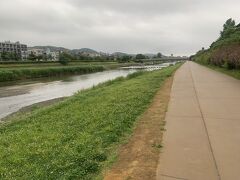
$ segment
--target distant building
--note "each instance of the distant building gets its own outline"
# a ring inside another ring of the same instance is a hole
[[[28,54],[27,53],[27,45],[23,44],[20,44],[20,42],[14,42],[7,41],[3,42],[0,42],[0,53],[8,52],[9,53],[15,53],[17,55],[23,60],[27,59]]]
[[[36,56],[42,56],[44,54],[44,50],[42,49],[37,49],[33,48],[35,49],[29,49],[27,50],[28,54],[28,57],[31,53],[32,54]]]
[[[55,52],[51,52],[50,51],[49,56],[52,61],[58,61],[59,60],[60,52],[56,51]]]
[[[39,61],[40,60],[43,60],[58,61],[59,59],[60,52],[58,51],[51,51],[48,47],[47,49],[33,48],[29,48],[28,51],[28,57],[31,54],[36,56]],[[42,59],[38,59],[39,57]]]
[[[92,57],[92,58],[96,57],[100,57],[102,55],[100,53],[96,52],[81,52],[80,54],[83,56]]]

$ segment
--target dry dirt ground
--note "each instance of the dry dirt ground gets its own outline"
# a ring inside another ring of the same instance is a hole
[[[118,155],[118,159],[109,170],[106,171],[104,179],[107,180],[145,180],[149,180],[156,179],[156,171],[158,163],[161,146],[162,133],[164,130],[164,121],[167,108],[170,97],[170,93],[173,79],[172,77],[167,79],[154,98],[150,106],[146,111],[141,117],[137,124],[133,134],[127,144],[122,145],[119,150]]]

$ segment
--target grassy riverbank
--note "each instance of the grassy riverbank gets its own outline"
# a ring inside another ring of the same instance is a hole
[[[240,79],[240,24],[236,25],[235,21],[232,19],[228,19],[223,26],[223,30],[222,30],[219,38],[214,42],[210,45],[210,48],[205,50],[203,49],[196,53],[195,55],[191,57],[191,59],[198,63],[206,66],[212,69],[222,72],[238,79]]]
[[[176,65],[159,71],[149,72],[141,72],[130,75],[126,78],[119,78],[113,81],[108,82],[91,89],[80,92],[74,96],[54,106],[35,110],[30,114],[13,119],[8,123],[2,124],[0,128],[0,179],[57,179],[62,178],[91,179],[99,175],[102,169],[109,161],[116,150],[116,145],[120,144],[125,136],[131,133],[134,123],[143,112],[147,108],[155,94],[166,78],[172,75],[179,65]]]
[[[52,67],[59,67],[63,66],[60,62],[56,61],[41,61],[37,62],[25,61],[14,62],[4,61],[0,61],[0,69],[7,68],[5,69],[20,68],[35,68]],[[71,66],[78,66],[101,65],[115,65],[120,63],[112,61],[107,62],[95,61],[69,61],[68,65]]]
[[[102,71],[108,69],[113,69],[124,66],[136,65],[136,63],[128,63],[106,62],[78,62],[75,61],[71,62],[66,66],[59,64],[61,63],[55,62],[51,62],[31,63],[27,62],[23,63],[14,63],[10,64],[4,63],[0,64],[0,82],[3,82],[21,80],[38,78],[49,77],[54,77],[66,75],[77,74],[83,74]]]
[[[36,78],[49,77],[66,75],[71,74],[83,74],[101,71],[102,71],[106,68],[103,66],[63,66],[61,67],[54,67],[34,68],[26,68],[6,69],[0,69],[0,82],[12,81],[19,80],[29,79]]]

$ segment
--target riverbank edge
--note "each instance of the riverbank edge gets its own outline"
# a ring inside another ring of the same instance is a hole
[[[9,123],[12,119],[16,119],[17,117],[22,116],[30,115],[32,112],[37,110],[38,109],[43,108],[47,108],[58,104],[59,103],[60,103],[65,100],[68,100],[66,99],[70,97],[62,97],[53,99],[45,101],[44,101],[27,106],[20,109],[16,112],[14,112],[1,119],[0,120],[0,127],[2,123]]]
[[[142,180],[143,179],[156,179],[156,172],[158,165],[159,158],[162,146],[162,136],[165,129],[165,118],[168,107],[173,80],[175,72],[171,77],[167,78],[154,97],[152,102],[146,110],[140,117],[135,126],[133,132],[127,139],[125,143],[121,144],[117,151],[116,160],[110,167],[106,168],[104,172],[103,171],[104,180],[121,179],[139,179],[140,176]]]
[[[240,70],[238,69],[231,69],[233,70],[224,67],[220,67],[208,64],[202,63],[198,61],[193,61],[196,63],[204,66],[213,70],[223,73],[232,77],[236,79],[239,79],[240,81]]]
[[[141,76],[141,72],[139,73],[135,73],[130,75],[129,77],[125,78],[121,77],[114,80],[108,81],[100,84],[95,87],[89,89],[83,90],[82,91],[82,92],[86,91],[90,91],[95,88],[106,87],[116,82],[121,82],[126,80],[130,78],[134,78],[140,76]],[[120,140],[119,144],[115,145],[115,147],[111,147],[112,150],[114,151],[108,161],[108,162],[105,163],[105,167],[109,167],[114,161],[115,163],[116,153],[114,150],[115,148],[115,150],[120,147],[118,146],[120,145],[128,141],[128,140],[131,135],[132,134],[129,134],[121,140]],[[43,110],[43,109],[48,108],[48,106],[46,107],[42,107],[38,109],[38,108],[31,111],[31,113],[23,114],[20,116],[30,116],[33,112],[34,114],[36,113]],[[20,117],[16,117],[9,120],[5,123],[3,124],[6,124],[2,126],[4,126],[10,123],[14,123],[14,120],[19,119],[23,119]],[[51,105],[50,106],[52,107],[56,105],[61,104],[65,102],[67,102],[65,101],[60,101],[58,104],[54,103]],[[179,64],[174,67],[175,68],[174,73],[180,66],[180,64]],[[71,100],[73,97],[74,96],[67,98],[67,100],[71,101]],[[137,119],[136,122],[138,121]],[[135,125],[133,128],[134,129]]]
[[[71,75],[79,75],[97,72],[101,72],[102,71],[116,69],[122,67],[135,65],[138,63],[118,63],[114,64],[99,64],[79,65],[73,65],[61,66],[53,67],[55,66],[43,67],[26,67],[28,68],[21,67],[17,67],[12,69],[0,68],[0,83],[5,83],[12,82],[16,81],[16,82],[24,80],[35,79],[43,78],[60,77]]]

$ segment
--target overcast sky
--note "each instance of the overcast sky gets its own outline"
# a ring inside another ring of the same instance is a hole
[[[218,36],[223,24],[228,18],[233,17],[238,23],[240,20],[240,0],[0,0],[0,41],[10,40],[13,41],[20,41],[30,46],[37,45],[51,45],[62,46],[68,48],[81,48],[86,47],[95,49],[99,51],[110,52],[120,51],[131,53],[150,53],[161,52],[167,55],[172,53],[175,55],[189,55],[194,53],[202,47],[208,47]]]

